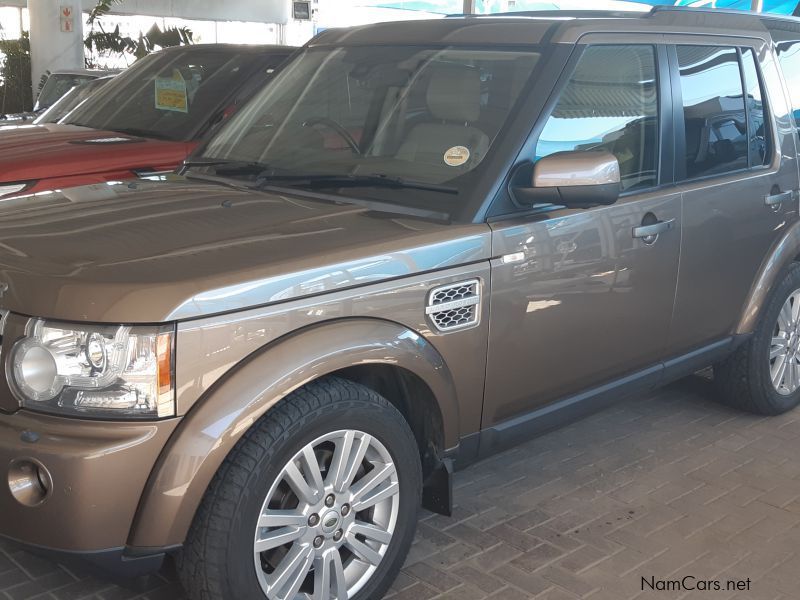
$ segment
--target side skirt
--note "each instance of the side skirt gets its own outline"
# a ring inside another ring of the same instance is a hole
[[[461,439],[458,449],[447,454],[454,459],[455,469],[461,469],[477,461],[532,439],[548,431],[556,429],[590,415],[633,395],[650,391],[696,372],[725,358],[739,345],[748,339],[750,335],[737,335],[728,337],[677,357],[667,360],[624,377],[537,408],[530,412],[499,423]]]

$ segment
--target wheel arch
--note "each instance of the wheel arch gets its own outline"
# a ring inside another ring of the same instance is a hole
[[[458,443],[459,410],[453,378],[443,358],[431,343],[418,333],[398,323],[377,319],[344,319],[313,325],[287,335],[261,348],[228,372],[194,404],[162,452],[148,480],[129,538],[129,545],[138,548],[168,548],[182,544],[205,492],[226,456],[246,432],[283,398],[310,382],[329,375],[335,375],[361,383],[386,396],[408,419],[417,438],[425,467],[432,468],[433,453],[440,453]]]
[[[774,286],[786,272],[790,265],[795,262],[800,262],[800,220],[791,225],[779,240],[775,244],[762,262],[759,272],[751,288],[736,328],[735,334],[751,334],[755,329],[761,314],[769,299],[770,293]]]

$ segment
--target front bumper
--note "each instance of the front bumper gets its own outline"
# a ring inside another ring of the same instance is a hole
[[[124,582],[141,576],[155,573],[161,569],[167,553],[177,551],[179,548],[159,549],[149,549],[145,551],[133,552],[126,548],[115,548],[98,551],[87,551],[83,552],[58,550],[27,544],[13,539],[0,536],[4,539],[31,553],[67,566],[73,566],[77,569],[96,574],[104,579],[115,581]]]
[[[62,418],[20,411],[12,415],[0,414],[0,536],[49,552],[58,551],[66,556],[75,555],[95,556],[95,563],[108,563],[107,558],[137,556],[137,552],[125,549],[139,502],[153,467],[180,418],[156,422],[101,422]],[[17,465],[34,463],[46,471],[43,499],[34,501],[19,483]],[[12,479],[16,482],[12,493]]]

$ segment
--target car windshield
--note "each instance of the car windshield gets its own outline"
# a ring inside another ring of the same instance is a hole
[[[69,124],[148,137],[180,141],[190,141],[222,107],[227,98],[249,79],[260,65],[264,65],[264,58],[249,52],[238,52],[231,48],[214,48],[175,50],[159,53],[146,57],[115,78],[92,99],[72,111],[62,122]]]
[[[541,55],[533,49],[486,49],[455,47],[383,46],[362,47],[312,48],[303,52],[229,122],[190,163],[215,170],[217,175],[255,177],[260,183],[330,190],[358,187],[357,195],[377,200],[451,211],[460,193],[468,191],[472,179],[515,105]],[[416,187],[414,194],[403,193],[403,188]]]
[[[59,121],[112,79],[108,77],[103,77],[74,87],[56,102],[34,121],[35,124],[50,123],[55,123]]]
[[[71,89],[76,86],[94,79],[95,77],[88,75],[54,73],[48,77],[42,89],[37,101],[37,110],[45,109],[49,107],[53,104]]]

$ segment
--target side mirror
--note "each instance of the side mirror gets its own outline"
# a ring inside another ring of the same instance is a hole
[[[555,204],[573,208],[588,208],[601,205],[612,205],[618,200],[620,192],[620,170],[618,160],[608,151],[571,151],[557,153],[544,157],[533,165],[532,187],[511,187],[515,201],[519,204],[529,206],[535,204]]]

